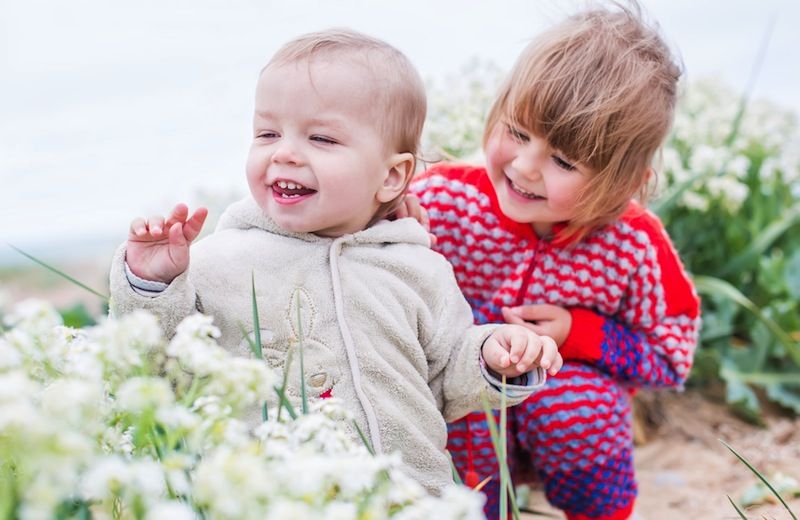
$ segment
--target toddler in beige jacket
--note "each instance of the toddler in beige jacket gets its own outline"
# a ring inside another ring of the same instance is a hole
[[[252,144],[245,169],[251,196],[227,208],[214,233],[191,247],[208,214],[203,207],[190,214],[186,205],[178,204],[169,216],[133,219],[126,243],[118,250],[111,271],[112,312],[119,314],[143,307],[158,314],[168,335],[181,319],[198,310],[213,316],[222,333],[220,344],[238,354],[249,355],[248,336],[255,337],[251,312],[251,276],[255,277],[265,360],[278,369],[285,368],[289,346],[296,342],[302,325],[304,336],[305,383],[313,396],[336,396],[349,405],[377,452],[400,451],[411,475],[434,493],[453,481],[445,451],[447,422],[481,408],[481,392],[495,407],[500,405],[500,376],[512,378],[507,390],[509,404],[520,402],[560,368],[561,358],[554,342],[519,325],[474,325],[470,308],[462,296],[448,262],[429,248],[429,235],[415,219],[385,220],[400,203],[413,173],[427,104],[421,79],[406,57],[387,43],[346,29],[304,35],[281,48],[260,73],[256,89]],[[299,399],[300,375],[292,365],[288,391],[290,398]]]

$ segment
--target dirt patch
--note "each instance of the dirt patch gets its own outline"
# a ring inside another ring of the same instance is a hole
[[[768,413],[764,429],[748,424],[731,415],[723,403],[694,391],[679,394],[663,392],[641,396],[637,401],[637,409],[649,418],[645,427],[637,430],[644,443],[636,447],[635,460],[639,489],[634,518],[641,520],[668,520],[689,518],[710,519],[738,519],[738,515],[728,500],[727,495],[738,501],[744,491],[756,484],[756,476],[717,440],[723,439],[768,478],[779,471],[800,481],[800,419],[785,417],[774,411]],[[791,517],[782,505],[767,503],[745,509],[748,518],[787,519]],[[563,514],[548,507],[541,490],[533,490],[530,503],[533,508],[547,512],[550,518],[564,518]],[[796,515],[800,514],[800,497],[786,500]],[[525,519],[544,518],[536,515],[525,515]]]

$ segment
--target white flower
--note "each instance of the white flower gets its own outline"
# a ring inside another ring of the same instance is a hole
[[[709,192],[712,196],[721,200],[728,211],[732,213],[737,211],[749,194],[749,188],[745,185],[735,179],[722,176],[724,177],[716,177],[709,179],[706,186]]]
[[[183,503],[175,501],[161,501],[151,506],[145,517],[145,520],[196,520],[198,517],[192,508]]]
[[[3,320],[3,324],[8,327],[14,327],[34,335],[47,334],[51,332],[53,328],[63,323],[61,316],[58,313],[50,304],[41,300],[33,299],[27,299],[16,304],[8,315],[4,316]]]
[[[82,497],[87,500],[96,500],[100,501],[111,498],[122,491],[128,484],[131,479],[131,471],[128,463],[126,463],[120,456],[113,455],[98,460],[94,465],[87,470],[83,476],[81,484]]]
[[[128,380],[120,387],[116,394],[117,404],[123,410],[134,413],[140,413],[146,410],[156,410],[169,405],[172,405],[174,401],[174,396],[169,382],[163,379],[152,377],[136,377]]]
[[[46,387],[42,393],[41,398],[42,410],[52,418],[57,418],[65,422],[65,426],[70,425],[77,428],[85,428],[89,425],[98,425],[106,412],[107,403],[101,382],[90,380],[64,379],[58,379]]]
[[[681,201],[682,205],[689,209],[704,212],[708,210],[709,205],[709,201],[707,197],[694,191],[687,190],[682,194]]]

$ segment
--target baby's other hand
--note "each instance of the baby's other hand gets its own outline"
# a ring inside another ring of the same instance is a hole
[[[551,375],[555,375],[562,366],[563,361],[554,340],[547,336],[540,336],[527,328],[517,325],[503,325],[494,330],[484,343],[482,350],[482,356],[487,366],[497,373],[509,377],[515,377],[530,371],[534,366],[539,366],[545,370]]]
[[[536,305],[526,305],[515,307],[503,307],[501,311],[505,322],[511,324],[517,324],[525,327],[540,335],[552,337],[560,348],[563,345],[569,334],[572,324],[572,316],[568,309],[559,306],[546,304],[538,304]]]
[[[133,274],[146,280],[168,283],[186,270],[189,264],[189,247],[199,234],[208,213],[206,208],[200,207],[190,217],[188,207],[182,203],[176,205],[172,212],[166,219],[159,214],[146,219],[138,217],[132,221],[129,230],[126,248],[126,260]]]
[[[428,231],[432,246],[436,244],[437,240],[436,236],[430,233],[430,224],[428,212],[420,203],[419,198],[415,195],[407,193],[393,215],[395,219],[407,218],[409,217],[414,219],[422,225],[426,231]]]

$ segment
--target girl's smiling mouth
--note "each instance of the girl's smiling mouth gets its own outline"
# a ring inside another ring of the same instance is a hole
[[[529,200],[546,200],[546,197],[540,196],[534,193],[526,191],[517,185],[506,175],[506,179],[511,190],[515,193]]]

